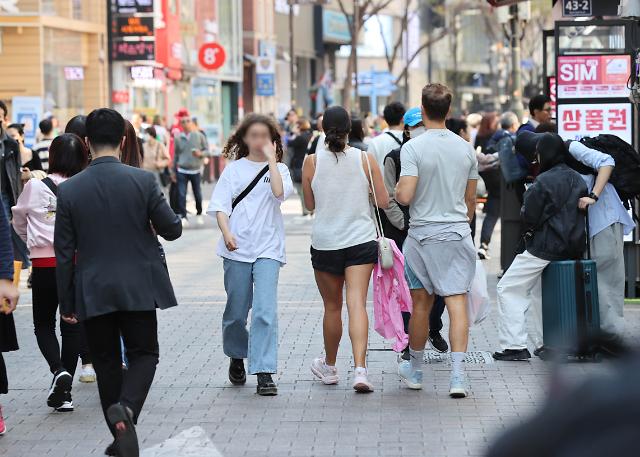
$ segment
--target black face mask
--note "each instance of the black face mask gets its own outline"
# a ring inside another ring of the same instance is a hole
[[[545,172],[558,165],[565,162],[567,152],[565,143],[559,135],[551,133],[545,133],[537,143],[536,152],[540,165],[540,171]]]

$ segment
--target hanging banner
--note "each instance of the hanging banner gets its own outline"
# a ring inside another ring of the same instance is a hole
[[[594,56],[558,56],[557,96],[561,99],[602,98],[626,98],[629,94],[627,83],[631,70],[631,59],[629,55],[598,55]]]
[[[628,103],[610,103],[598,104],[589,103],[585,104],[563,104],[558,106],[558,133],[564,140],[578,140],[587,136],[592,137],[602,134],[611,134],[619,137],[628,143],[633,144],[632,129],[633,124],[632,113],[632,105]]]

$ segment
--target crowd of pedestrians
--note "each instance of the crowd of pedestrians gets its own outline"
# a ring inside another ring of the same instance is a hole
[[[223,260],[226,303],[222,319],[223,352],[229,359],[228,378],[233,385],[245,385],[248,375],[256,375],[257,395],[277,396],[279,274],[287,259],[282,203],[297,191],[305,217],[311,218],[310,263],[323,304],[323,354],[309,362],[312,374],[325,386],[340,383],[336,361],[343,330],[342,311],[346,301],[354,370],[351,382],[356,393],[368,393],[376,390],[367,370],[369,319],[366,306],[368,293],[389,247],[385,238],[397,245],[403,277],[394,287],[405,288],[412,305],[397,318],[407,339],[398,359],[398,375],[409,389],[422,389],[426,345],[451,357],[450,397],[463,398],[470,394],[465,365],[469,334],[467,298],[476,274],[476,261],[489,259],[491,238],[500,217],[504,189],[516,193],[522,205],[522,245],[497,286],[499,350],[495,360],[529,360],[529,337],[541,359],[548,354],[541,328],[541,275],[550,262],[582,257],[587,232],[600,277],[600,317],[604,339],[619,341],[623,331],[624,276],[623,237],[636,227],[610,179],[616,163],[612,156],[577,142],[565,142],[555,133],[548,97],[532,97],[526,124],[513,112],[451,116],[453,93],[443,84],[430,84],[424,87],[419,105],[407,109],[397,101],[385,106],[382,118],[387,128],[372,136],[369,118],[351,114],[341,106],[330,107],[311,121],[291,109],[282,123],[267,115],[249,114],[241,120],[227,140],[221,154],[229,161],[216,184],[206,212],[216,221],[222,236],[216,250]],[[0,215],[0,352],[18,350],[13,314],[19,294],[12,280],[20,268],[30,268],[35,339],[52,375],[45,403],[58,412],[73,412],[72,386],[79,358],[81,362],[80,382],[97,382],[104,417],[114,440],[105,454],[136,457],[139,453],[135,426],[152,383],[159,357],[156,310],[177,306],[160,238],[174,241],[191,222],[186,203],[189,183],[196,203],[195,223],[203,224],[202,178],[212,150],[203,131],[185,109],[177,112],[172,126],[136,113],[128,121],[116,111],[104,108],[71,118],[61,134],[53,117],[40,121],[38,141],[31,150],[25,146],[23,125],[8,123],[8,107],[0,101],[0,186],[4,210]],[[482,229],[476,242],[477,195],[484,197]],[[0,353],[0,395],[8,391],[6,368]],[[442,336],[444,310],[450,318],[448,341]],[[527,335],[526,316],[533,315],[535,334]],[[0,410],[0,435],[7,430]],[[61,342],[55,337],[58,313]]]

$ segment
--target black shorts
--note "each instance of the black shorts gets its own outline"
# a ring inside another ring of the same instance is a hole
[[[374,264],[378,262],[378,244],[375,240],[365,243],[347,248],[336,250],[317,250],[311,247],[311,255],[312,265],[315,270],[341,276],[343,276],[347,267],[359,265]]]

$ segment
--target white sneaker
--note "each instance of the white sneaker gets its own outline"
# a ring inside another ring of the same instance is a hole
[[[182,219],[182,224],[183,228],[185,228],[189,227],[189,222],[187,218],[185,217],[183,218]]]
[[[467,394],[468,384],[465,372],[460,373],[456,373],[452,372],[450,380],[450,396],[453,398],[463,398],[467,397],[468,393]]]
[[[321,380],[322,383],[326,385],[333,385],[338,384],[339,380],[336,367],[327,366],[325,358],[317,358],[312,362],[311,369],[312,373]]]
[[[412,367],[411,362],[406,360],[402,360],[398,366],[398,373],[401,378],[405,383],[407,387],[413,390],[418,390],[422,389],[423,375],[422,370],[413,370]]]
[[[82,365],[81,372],[80,371],[79,381],[85,383],[91,383],[96,382],[96,374],[92,364],[84,364],[86,365]]]
[[[367,377],[367,372],[366,368],[360,367],[356,367],[354,374],[354,378],[353,387],[356,392],[361,393],[368,393],[373,392],[373,385],[369,381]]]
[[[201,215],[197,215],[196,218],[196,224],[199,226],[203,226],[205,222],[204,221],[204,217]]]

